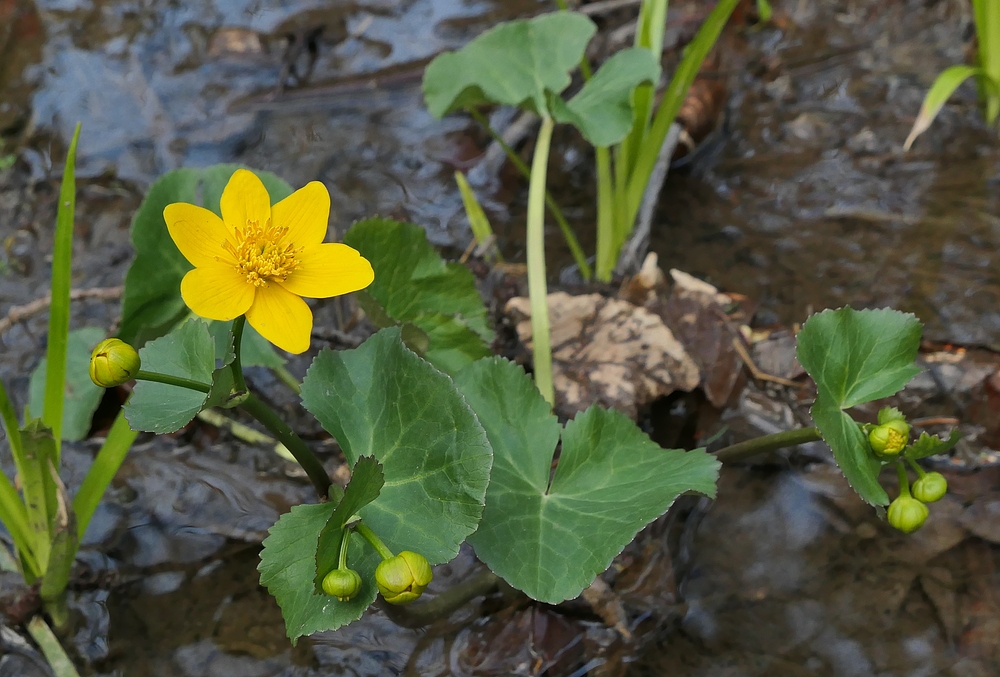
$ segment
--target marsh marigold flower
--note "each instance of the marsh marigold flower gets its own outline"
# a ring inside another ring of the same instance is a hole
[[[163,210],[169,233],[180,251],[195,268],[187,273],[181,282],[181,295],[192,312],[209,319],[227,321],[245,314],[250,325],[273,344],[291,353],[303,353],[309,346],[313,320],[311,310],[302,298],[325,298],[353,292],[366,287],[375,279],[371,264],[355,250],[344,244],[323,242],[329,225],[330,196],[324,184],[313,181],[272,206],[266,188],[255,174],[242,168],[233,174],[221,195],[221,218],[207,209],[188,203],[172,203]]]

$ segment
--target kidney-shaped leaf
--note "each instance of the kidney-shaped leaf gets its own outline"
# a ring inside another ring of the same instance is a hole
[[[630,48],[618,52],[606,61],[597,72],[569,102],[564,102],[558,97],[552,97],[551,105],[554,118],[558,121],[572,124],[577,127],[586,139],[595,146],[607,147],[620,142],[628,135],[633,123],[633,111],[632,96],[635,87],[643,83],[655,83],[659,75],[659,64],[648,49]]]
[[[487,102],[505,105],[522,106],[540,113],[548,112],[546,93],[559,94],[570,84],[570,71],[579,64],[587,44],[596,31],[596,25],[584,15],[570,12],[556,12],[529,19],[504,23],[478,36],[460,50],[439,55],[426,67],[423,83],[426,104],[432,115],[439,118],[450,112]]]
[[[372,455],[383,465],[384,485],[377,499],[360,510],[361,517],[393,551],[410,550],[423,554],[432,564],[448,561],[456,555],[460,545],[476,528],[482,513],[493,454],[483,428],[450,379],[402,345],[399,328],[383,329],[354,351],[322,351],[310,366],[302,385],[302,403],[338,441],[351,464],[360,456]]]
[[[554,604],[576,596],[605,570],[641,528],[665,512],[680,493],[692,491],[714,496],[719,462],[703,451],[664,450],[653,442],[622,413],[593,407],[580,415],[563,429],[524,370],[500,357],[474,363],[458,374],[455,381],[481,420],[494,451],[494,465],[483,518],[478,531],[469,539],[479,557],[496,573],[534,599]],[[550,468],[560,433],[563,441],[558,465],[550,483]]]
[[[470,271],[460,264],[447,264],[427,241],[425,231],[417,225],[377,218],[357,222],[344,237],[344,242],[356,249],[372,263],[376,280],[358,297],[376,324],[411,324],[418,329],[427,346],[420,346],[425,358],[438,368],[451,373],[490,353],[487,343],[494,337],[486,309]],[[410,341],[410,348],[418,348]]]
[[[915,316],[890,309],[857,311],[847,307],[837,310],[828,310],[810,317],[797,337],[798,361],[816,382],[818,394],[811,413],[818,429],[833,451],[838,464],[848,481],[864,500],[874,505],[888,505],[888,496],[877,480],[882,463],[873,453],[859,426],[844,410],[877,399],[894,395],[921,370],[914,364],[919,346],[921,325]]]
[[[192,319],[168,334],[151,342],[139,350],[143,370],[184,378],[203,384],[211,384],[216,365],[216,346],[205,322]],[[161,433],[174,432],[188,423],[204,406],[208,396],[204,393],[186,388],[143,380],[139,381],[124,408],[125,416],[133,430]]]
[[[324,594],[316,594],[314,587],[317,566],[316,559],[318,539],[335,508],[333,502],[316,505],[298,505],[281,517],[270,529],[268,538],[264,540],[258,568],[261,583],[274,597],[282,611],[287,634],[294,644],[298,637],[326,630],[334,630],[358,619],[378,595],[373,575],[381,557],[359,536],[352,532],[348,552],[349,567],[358,571],[363,584],[357,595],[345,603]]]

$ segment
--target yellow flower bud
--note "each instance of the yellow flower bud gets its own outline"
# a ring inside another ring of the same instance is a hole
[[[119,385],[133,379],[140,369],[141,363],[139,355],[133,347],[117,338],[110,338],[101,342],[93,351],[89,367],[89,373],[93,382],[100,387],[109,388]]]
[[[322,582],[322,588],[326,594],[337,598],[341,601],[349,601],[360,590],[362,583],[360,575],[355,571],[351,569],[334,569],[325,576]]]
[[[408,604],[419,598],[433,577],[431,568],[427,560],[422,555],[409,551],[402,551],[398,555],[382,561],[378,566],[375,573],[376,583],[385,600],[393,604]]]
[[[875,427],[869,432],[869,442],[876,455],[884,457],[895,457],[905,448],[908,443],[910,428],[909,424],[902,420],[896,419]]]
[[[936,472],[931,472],[918,479],[912,486],[912,496],[923,503],[931,503],[940,500],[947,493],[947,481],[944,476]]]
[[[890,525],[903,532],[908,534],[920,528],[924,523],[929,515],[929,511],[926,505],[913,497],[906,495],[901,495],[890,504],[887,517]]]

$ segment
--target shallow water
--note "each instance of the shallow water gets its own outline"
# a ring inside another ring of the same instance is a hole
[[[495,594],[426,632],[398,629],[378,610],[346,629],[288,645],[275,603],[258,587],[255,566],[260,539],[279,513],[309,497],[309,487],[290,465],[211,428],[196,426],[183,434],[137,445],[93,524],[81,560],[108,580],[79,590],[77,609],[86,619],[72,643],[100,675],[533,675],[878,675],[990,674],[998,654],[991,636],[1000,608],[988,593],[995,576],[992,532],[964,530],[1000,501],[976,502],[991,484],[963,494],[915,544],[891,533],[820,463],[778,463],[725,471],[717,503],[691,503],[653,525],[626,552],[610,581],[623,600],[636,641],[625,642],[578,602],[554,612]],[[0,173],[0,312],[43,295],[57,182],[52,177],[75,121],[82,120],[75,286],[119,285],[129,262],[128,223],[145,186],[170,168],[234,161],[274,171],[295,185],[319,178],[332,190],[335,228],[376,213],[420,222],[436,243],[462,247],[469,239],[452,171],[469,165],[482,149],[483,135],[462,118],[434,121],[422,108],[418,81],[423,60],[462,43],[496,21],[546,8],[546,3],[448,0],[147,3],[94,0],[0,0],[0,133],[19,164]],[[731,97],[722,144],[667,179],[652,239],[663,268],[677,267],[760,301],[759,324],[802,321],[809,309],[842,304],[888,305],[916,312],[938,340],[1000,347],[1000,272],[995,260],[1000,234],[995,188],[998,146],[977,115],[973,89],[967,87],[908,155],[898,150],[934,74],[962,58],[969,18],[963,2],[789,2],[774,5],[789,22],[735,38],[723,68]],[[593,219],[591,164],[569,133],[561,133],[552,161],[553,181],[572,221],[588,232]],[[3,334],[0,375],[21,402],[43,346],[43,315]],[[525,186],[505,173],[484,201],[508,255],[518,258]],[[114,304],[83,302],[74,307],[74,326],[112,327],[118,311]],[[77,485],[96,446],[89,441],[67,448],[67,484]],[[437,585],[462,578],[476,565],[468,552],[437,572]],[[294,398],[260,372],[254,381],[283,407]],[[554,229],[548,237],[553,271],[570,262]],[[330,303],[317,309],[317,324],[336,325],[336,311]]]

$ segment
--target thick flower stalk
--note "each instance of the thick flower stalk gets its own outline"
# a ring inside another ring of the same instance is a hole
[[[227,321],[245,314],[248,323],[273,344],[291,353],[302,353],[309,348],[313,317],[303,298],[330,298],[365,288],[375,279],[371,264],[349,245],[324,242],[329,223],[330,197],[324,184],[313,181],[272,206],[268,192],[258,177],[250,171],[239,169],[232,176],[221,196],[221,218],[207,209],[188,203],[172,203],[164,209],[164,218],[173,241],[194,268],[186,274],[181,283],[181,295],[192,312],[209,319]]]

